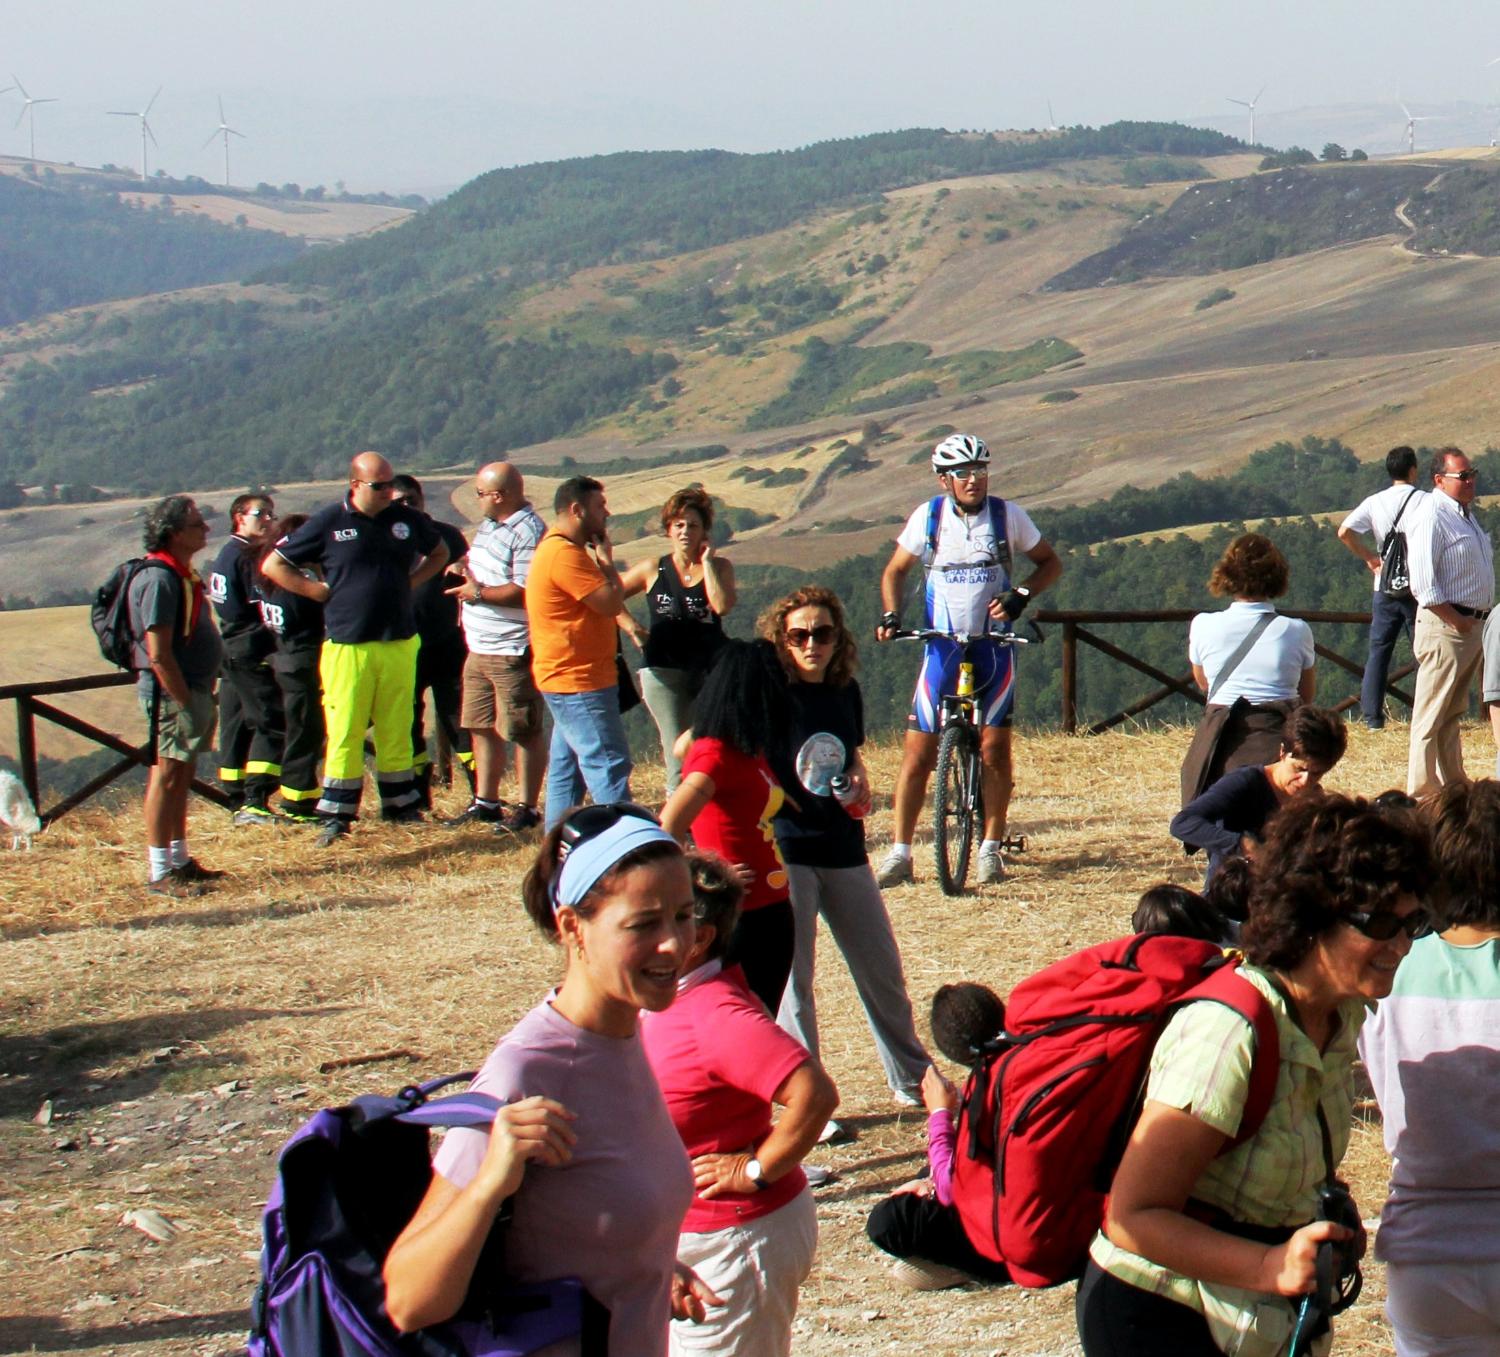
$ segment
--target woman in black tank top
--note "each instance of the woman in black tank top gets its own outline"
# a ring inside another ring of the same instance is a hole
[[[671,751],[681,732],[691,726],[693,702],[724,638],[721,619],[735,604],[736,592],[733,564],[717,554],[709,540],[714,518],[713,500],[701,487],[694,486],[675,492],[663,507],[660,522],[673,550],[654,561],[642,561],[621,575],[626,598],[646,593],[650,624],[645,628],[626,611],[620,613],[619,626],[642,648],[644,663],[639,673],[643,697],[661,736],[669,796],[680,780],[680,762]]]

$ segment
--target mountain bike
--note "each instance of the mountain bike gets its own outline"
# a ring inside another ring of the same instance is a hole
[[[892,638],[924,641],[949,640],[962,647],[955,693],[942,695],[938,728],[939,740],[932,796],[933,841],[935,865],[941,889],[948,895],[962,894],[968,874],[976,829],[983,835],[984,811],[980,716],[975,697],[975,664],[971,648],[982,642],[1021,647],[1035,642],[1011,633],[958,633],[928,628],[897,631]],[[1006,846],[1017,852],[1025,849],[1024,835],[1006,839]],[[1033,626],[1037,643],[1043,639],[1041,633]]]

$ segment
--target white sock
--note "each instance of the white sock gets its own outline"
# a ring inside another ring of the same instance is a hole
[[[1002,849],[1002,841],[995,839],[984,839],[981,844],[980,851],[981,855],[992,853],[999,854]]]
[[[172,840],[169,851],[171,866],[174,868],[186,865],[190,857],[186,839]]]
[[[900,859],[909,859],[911,856],[911,843],[894,842],[891,847],[891,856]]]
[[[170,849],[165,847],[148,846],[149,880],[153,882],[160,880],[168,875],[172,866]]]

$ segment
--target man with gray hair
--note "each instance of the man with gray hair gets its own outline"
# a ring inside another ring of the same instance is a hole
[[[148,513],[143,536],[147,557],[129,583],[127,597],[133,643],[132,668],[138,673],[137,696],[156,741],[145,801],[149,893],[180,898],[202,894],[208,882],[224,874],[204,867],[191,856],[187,842],[187,810],[197,757],[212,746],[216,723],[215,685],[222,658],[222,644],[202,581],[192,567],[192,558],[205,548],[210,529],[194,500],[187,495],[171,495],[158,502]]]
[[[460,723],[472,736],[475,761],[475,796],[472,805],[447,823],[454,827],[488,821],[509,832],[522,832],[541,824],[539,801],[546,763],[543,745],[543,702],[532,677],[530,637],[525,607],[525,588],[535,550],[547,527],[526,498],[522,473],[506,460],[481,466],[473,481],[482,516],[466,557],[455,571],[463,581],[448,591],[462,600],[464,632],[468,653],[463,669]],[[518,802],[507,807],[500,799],[506,740],[514,745]]]

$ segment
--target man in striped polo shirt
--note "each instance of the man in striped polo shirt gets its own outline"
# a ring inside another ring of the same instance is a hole
[[[1433,489],[1408,532],[1408,560],[1412,592],[1418,604],[1413,650],[1418,662],[1410,740],[1407,791],[1418,799],[1433,796],[1445,782],[1465,780],[1459,724],[1468,707],[1471,687],[1482,662],[1482,629],[1495,601],[1491,538],[1471,512],[1478,476],[1464,452],[1451,445],[1434,452],[1432,469]]]
[[[525,586],[535,549],[546,527],[525,496],[522,474],[506,460],[483,466],[475,475],[474,490],[483,515],[467,554],[457,570],[463,581],[448,591],[462,600],[464,634],[469,653],[463,669],[460,723],[474,738],[475,799],[467,809],[446,823],[456,827],[478,822],[493,822],[508,832],[521,832],[540,824],[539,800],[546,763],[543,745],[543,702],[532,678],[530,641],[525,606]],[[514,744],[518,802],[507,807],[500,799],[506,740]]]

